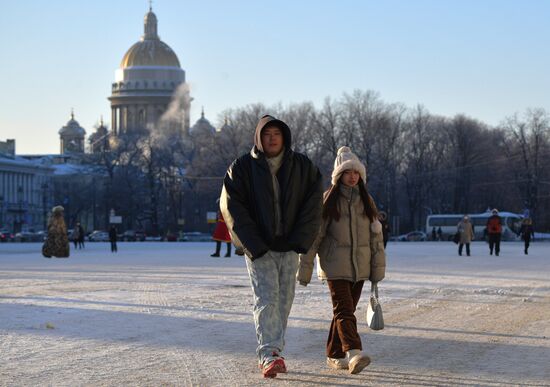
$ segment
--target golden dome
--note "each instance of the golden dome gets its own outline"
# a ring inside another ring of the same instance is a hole
[[[157,33],[157,19],[151,8],[144,18],[144,34],[139,42],[135,43],[126,53],[121,61],[120,68],[126,68],[136,66],[152,66],[175,67],[180,67],[179,61],[176,55],[168,45],[161,41]]]
[[[176,55],[170,47],[160,40],[143,40],[136,43],[126,52],[120,64],[120,68],[125,68],[135,66],[157,66],[180,67],[179,61]]]

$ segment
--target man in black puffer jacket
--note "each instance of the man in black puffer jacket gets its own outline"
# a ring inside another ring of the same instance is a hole
[[[295,286],[295,277],[298,267],[298,253],[306,253],[315,239],[321,223],[322,181],[318,168],[303,154],[295,153],[291,148],[291,131],[284,122],[266,114],[260,119],[256,128],[252,150],[234,161],[229,168],[224,179],[220,207],[236,248],[244,252],[255,298],[254,313],[258,344],[257,352],[264,377],[275,377],[277,373],[286,372],[286,366],[281,355],[287,322],[294,296]]]

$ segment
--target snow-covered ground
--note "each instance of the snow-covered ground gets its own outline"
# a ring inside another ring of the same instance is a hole
[[[364,348],[374,361],[363,373],[356,375],[330,370],[325,365],[325,344],[331,317],[331,305],[326,286],[316,279],[306,288],[298,286],[287,333],[286,359],[289,371],[273,380],[263,380],[256,365],[251,293],[243,257],[211,258],[214,243],[146,243],[119,243],[119,254],[110,254],[107,243],[88,243],[85,250],[73,251],[69,259],[45,259],[39,254],[40,244],[0,244],[0,386],[150,385],[245,386],[268,385],[290,386],[373,385],[438,385],[531,386],[550,385],[550,243],[533,243],[529,255],[523,255],[522,243],[503,243],[501,257],[489,256],[486,243],[473,243],[471,257],[457,256],[456,245],[446,242],[392,243],[388,245],[387,278],[379,285],[386,326],[383,331],[373,332],[364,324],[369,285],[365,289],[357,313]]]

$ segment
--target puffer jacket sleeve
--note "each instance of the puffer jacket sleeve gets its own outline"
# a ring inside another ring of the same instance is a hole
[[[323,239],[326,234],[326,230],[328,223],[327,219],[322,223],[318,233],[311,247],[306,254],[299,254],[299,268],[296,276],[297,280],[300,284],[305,285],[309,284],[311,280],[314,264],[315,257],[317,253],[319,246]]]
[[[382,225],[378,219],[374,219],[376,220],[370,224],[370,231],[371,262],[370,265],[371,267],[369,280],[372,282],[378,282],[385,278],[386,258],[383,240]],[[370,195],[369,196],[372,205],[375,207],[374,201]]]
[[[371,257],[371,261],[370,282],[376,282],[380,281],[385,278],[386,257],[383,242],[382,227],[381,223],[376,219],[370,226],[370,235]]]
[[[264,241],[255,222],[250,213],[250,203],[249,192],[245,178],[245,172],[241,164],[242,160],[237,159],[229,168],[224,178],[222,192],[220,198],[220,209],[231,234],[232,240],[237,248],[242,248],[244,252],[249,258],[253,260],[262,256],[268,251],[269,247]]]
[[[301,254],[305,254],[309,251],[311,246],[314,241],[321,224],[322,202],[323,191],[322,182],[322,177],[317,167],[306,157],[302,155],[306,171],[305,176],[306,180],[302,182],[308,189],[305,196],[302,201],[299,213],[296,218],[297,220],[294,226],[288,242],[293,247],[294,251]]]

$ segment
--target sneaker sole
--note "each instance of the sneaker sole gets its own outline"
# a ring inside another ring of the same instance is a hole
[[[371,360],[368,356],[364,356],[358,361],[352,365],[353,364],[350,364],[349,369],[350,374],[355,374],[359,373],[370,364]]]

